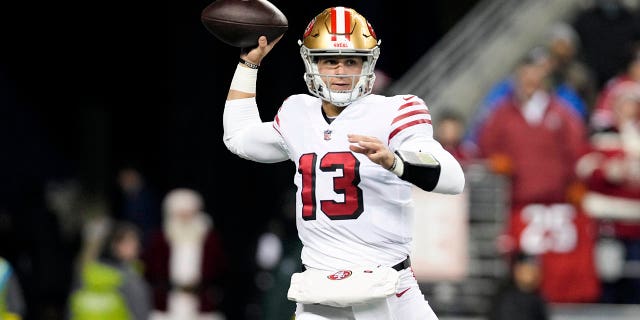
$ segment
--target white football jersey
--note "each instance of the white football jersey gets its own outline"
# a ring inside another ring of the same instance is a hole
[[[394,265],[408,256],[411,248],[413,214],[412,199],[412,185],[361,154],[349,151],[348,133],[373,136],[387,143],[392,152],[404,141],[417,136],[433,140],[433,131],[428,108],[419,97],[408,95],[391,96],[369,95],[358,100],[348,106],[330,124],[325,120],[321,108],[321,100],[306,94],[292,95],[284,102],[272,123],[284,141],[289,157],[297,165],[294,180],[297,190],[297,225],[299,236],[303,244],[302,263],[310,267],[331,270],[357,265]]]

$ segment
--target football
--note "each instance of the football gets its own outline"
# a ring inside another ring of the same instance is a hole
[[[203,9],[201,16],[201,20],[207,30],[220,40],[229,45],[241,48],[255,47],[259,36],[265,35],[269,42],[281,35],[288,29],[288,21],[285,15],[274,5],[268,1],[264,0],[216,0]]]

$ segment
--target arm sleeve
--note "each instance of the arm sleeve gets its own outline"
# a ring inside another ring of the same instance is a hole
[[[288,159],[288,154],[283,139],[273,127],[272,122],[262,122],[260,118],[255,98],[246,98],[226,101],[223,116],[223,122],[224,134],[223,139],[226,146],[231,152],[245,159],[263,163],[271,163],[280,162]]]
[[[128,307],[131,313],[134,317],[134,319],[148,319],[151,312],[151,300],[149,288],[144,280],[132,269],[126,269],[121,273],[125,274],[125,280],[120,289],[124,297]]]
[[[19,315],[20,317],[24,317],[26,313],[26,307],[25,303],[22,289],[18,280],[16,276],[12,274],[12,275],[9,279],[7,290],[7,297],[6,295],[7,303],[7,311]]]
[[[431,190],[424,190],[437,193],[450,194],[458,194],[463,191],[465,183],[465,178],[464,173],[460,164],[450,153],[443,148],[439,142],[434,139],[420,136],[417,136],[401,143],[397,149],[400,150],[405,150],[430,153],[440,164],[440,170],[435,187]],[[424,188],[424,186],[417,185],[417,187]]]

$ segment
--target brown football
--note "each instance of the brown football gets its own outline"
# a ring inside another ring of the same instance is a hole
[[[236,47],[245,48],[257,46],[257,38],[264,34],[269,42],[281,35],[288,29],[288,21],[285,15],[274,5],[268,1],[264,0],[216,0],[203,9],[201,16],[201,20],[207,30],[220,40],[229,45]]]

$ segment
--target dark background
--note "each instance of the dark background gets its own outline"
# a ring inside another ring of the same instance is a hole
[[[42,208],[42,189],[47,181],[72,177],[79,179],[89,194],[108,194],[114,188],[116,171],[125,164],[135,164],[160,195],[175,187],[191,187],[203,193],[207,210],[223,234],[233,266],[232,280],[225,306],[228,316],[243,314],[242,308],[252,299],[253,252],[257,235],[265,229],[267,221],[278,213],[278,201],[292,185],[293,163],[259,164],[240,159],[227,150],[222,141],[222,115],[227,89],[236,66],[239,50],[224,44],[207,32],[200,22],[200,12],[211,2],[200,0],[146,1],[48,1],[4,1],[0,6],[0,231],[2,254],[16,261],[32,306],[50,298],[37,290],[55,290],[49,296],[60,296],[65,290],[55,291],[56,285],[69,278],[64,266],[41,266],[49,260],[27,259],[23,255],[61,255],[47,238],[49,217]],[[402,2],[394,1],[272,1],[289,19],[289,28],[284,37],[262,64],[258,84],[258,99],[263,120],[271,120],[282,100],[291,94],[307,92],[302,77],[304,69],[296,43],[310,19],[327,7],[338,5],[351,6],[367,17],[382,41],[378,68],[394,79],[399,78],[479,0]]]

